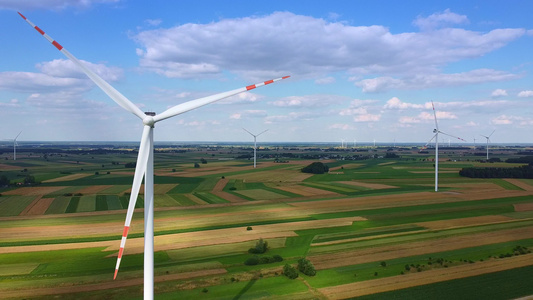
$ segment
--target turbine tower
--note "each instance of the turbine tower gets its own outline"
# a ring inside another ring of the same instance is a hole
[[[439,191],[438,190],[438,164],[439,160],[438,156],[439,152],[438,148],[439,144],[439,136],[438,138],[439,133],[464,141],[466,141],[464,139],[445,133],[439,130],[437,120],[436,113],[433,102],[432,100],[432,106],[434,114],[435,124],[435,128],[433,131],[435,134],[428,142],[425,146],[427,146],[434,138],[435,140],[435,192]]]
[[[488,136],[480,135],[486,138],[486,158],[488,162],[489,159],[489,146],[490,138],[495,131],[494,129],[493,132],[489,135]]]
[[[25,21],[42,35],[79,68],[114,101],[123,108],[138,117],[143,122],[143,128],[129,202],[126,218],[119,251],[114,276],[115,280],[122,257],[135,206],[143,178],[145,183],[144,224],[144,299],[153,299],[154,277],[154,207],[153,196],[154,192],[153,161],[153,130],[156,123],[222,99],[288,78],[287,76],[213,95],[189,101],[170,108],[159,114],[142,112],[139,108],[99,76],[88,68],[74,56],[48,35],[19,12],[19,14]]]
[[[18,146],[17,139],[20,135],[22,132],[21,130],[14,139],[8,139],[8,141],[13,141],[13,160],[16,160],[16,147]]]
[[[256,148],[257,150],[256,141],[257,136],[261,135],[262,134],[267,131],[268,131],[268,129],[256,135],[253,134],[249,131],[244,128],[243,128],[244,130],[254,137],[254,168],[256,168]]]

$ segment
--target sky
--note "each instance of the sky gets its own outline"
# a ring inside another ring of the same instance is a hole
[[[152,0],[0,0],[0,115],[2,127],[0,140],[12,139],[21,131],[18,141],[139,141],[142,131],[142,121],[117,105],[60,52],[22,19],[17,12],[23,14],[141,109],[160,113],[179,103],[288,75],[288,79],[240,94],[157,123],[154,132],[155,141],[181,142],[186,141],[244,142],[254,140],[243,128],[253,133],[269,130],[257,138],[258,142],[373,142],[426,142],[432,138],[435,124],[432,106],[433,101],[440,131],[468,140],[467,144],[487,142],[484,136],[491,135],[492,143],[533,143],[533,22],[531,1],[462,0],[458,1],[263,1],[191,0],[174,1]],[[448,142],[448,137],[441,135],[441,142]],[[463,143],[453,137],[451,143]]]

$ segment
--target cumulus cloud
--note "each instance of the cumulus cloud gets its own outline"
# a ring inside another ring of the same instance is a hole
[[[380,120],[381,116],[382,115],[376,114],[360,114],[362,115],[358,115],[353,118],[354,122],[376,122]]]
[[[520,97],[533,97],[533,91],[529,90],[527,90],[519,92],[517,96]]]
[[[417,26],[422,30],[430,30],[441,27],[450,25],[461,24],[467,24],[469,21],[467,16],[454,13],[449,10],[451,9],[447,9],[443,12],[435,13],[427,17],[418,16],[413,22],[413,25]]]
[[[69,60],[58,59],[47,62],[40,63],[35,66],[42,72],[0,72],[0,89],[14,91],[35,93],[36,92],[42,93],[51,92],[65,91],[69,93],[75,92],[80,93],[95,87],[94,83]],[[88,62],[82,61],[87,67],[107,81],[110,82],[116,81],[122,77],[122,70],[115,67],[108,67],[102,64],[93,64]]]
[[[88,8],[94,5],[99,4],[111,4],[120,2],[122,0],[41,0],[37,1],[19,0],[0,0],[0,9],[25,10],[43,9],[50,10],[60,10],[65,9],[70,7],[79,8]]]
[[[337,124],[333,124],[329,126],[328,125],[328,129],[332,129],[349,130],[354,130],[355,128],[354,126],[347,124],[335,123]]]
[[[302,77],[327,78],[323,75],[333,72],[347,72],[354,76],[379,73],[391,77],[385,80],[388,86],[395,84],[403,85],[404,80],[396,81],[391,75],[408,75],[432,72],[437,73],[438,69],[448,63],[466,59],[476,58],[502,47],[526,34],[525,29],[497,29],[484,33],[455,28],[443,28],[430,33],[403,33],[393,34],[385,26],[354,26],[338,21],[330,22],[323,19],[294,14],[289,12],[276,12],[268,15],[229,19],[225,19],[205,24],[184,24],[172,27],[141,31],[133,37],[139,45],[137,52],[142,68],[170,77],[186,78],[208,76],[222,76],[223,70],[249,77],[292,74]],[[371,82],[366,82],[367,89],[372,91]],[[375,85],[380,86],[384,84],[376,81]],[[445,19],[450,23],[452,18]]]
[[[508,95],[506,90],[502,89],[497,89],[492,92],[491,96],[495,98],[498,97],[506,96]]]
[[[401,109],[399,110],[408,109],[417,109],[424,108],[424,105],[418,104],[414,104],[403,102],[399,99],[396,97],[392,97],[394,98],[389,99],[384,106],[385,109]]]
[[[323,107],[348,101],[348,98],[343,96],[329,95],[324,95],[316,94],[318,95],[294,96],[286,97],[269,103],[278,107]]]
[[[461,73],[447,74],[426,74],[407,77],[401,79],[389,77],[379,77],[370,79],[366,79],[356,82],[355,85],[362,88],[363,92],[372,93],[383,92],[395,89],[410,90],[428,88],[457,86],[489,82],[503,81],[516,79],[523,76],[506,72],[489,69],[478,69]]]

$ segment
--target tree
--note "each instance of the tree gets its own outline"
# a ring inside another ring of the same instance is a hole
[[[4,175],[3,174],[0,178],[0,186],[9,186],[10,184],[10,180]]]
[[[207,163],[206,159],[202,158],[201,159],[201,163],[203,164],[207,164]]]
[[[303,258],[302,258],[298,260],[298,270],[304,274],[310,276],[314,276],[316,275],[316,271],[313,264],[307,259]]]
[[[286,264],[283,269],[283,274],[288,277],[288,278],[293,279],[297,278],[299,276],[295,268],[288,264]]]
[[[265,253],[268,249],[268,242],[263,240],[261,237],[257,243],[256,243],[255,247],[249,249],[248,252],[251,253],[256,254],[260,254]]]
[[[194,168],[200,168],[200,165],[198,163],[194,163]]]
[[[306,173],[318,174],[322,174],[327,172],[329,171],[329,167],[321,162],[314,162],[309,165],[301,169],[301,172]]]
[[[31,175],[26,175],[28,176],[25,176],[24,180],[24,184],[25,184],[29,185],[34,184],[36,183],[35,178],[35,177]]]

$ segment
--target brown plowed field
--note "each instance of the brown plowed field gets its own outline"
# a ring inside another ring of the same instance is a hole
[[[382,184],[372,183],[368,183],[357,181],[341,181],[340,183],[362,187],[366,188],[375,189],[383,189],[398,188],[395,186],[388,185]]]
[[[93,185],[95,186],[91,186],[85,187],[75,192],[77,193],[81,193],[85,195],[90,194],[95,194],[105,189],[112,187],[112,185]]]
[[[45,198],[37,197],[31,204],[22,211],[20,215],[43,215],[54,200],[56,198]]]
[[[342,299],[367,295],[396,290],[439,282],[491,273],[526,266],[533,265],[533,254],[528,254],[502,259],[498,259],[490,260],[446,268],[439,268],[421,272],[383,278],[323,288],[317,290],[330,299]]]
[[[52,186],[48,187],[24,187],[4,192],[1,194],[8,195],[12,195],[31,196],[40,196],[55,192],[56,191],[66,188],[65,186]]]
[[[70,181],[86,177],[92,175],[88,173],[75,173],[77,174],[73,174],[60,177],[47,180],[43,181],[43,183],[57,182],[66,181]]]
[[[522,211],[529,211],[533,210],[533,203],[522,203],[520,204],[516,204],[514,205],[515,211],[519,212]]]
[[[533,186],[526,183],[519,179],[504,179],[504,180],[521,188],[526,191],[533,191]]]

